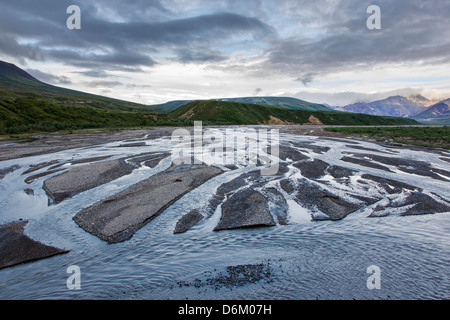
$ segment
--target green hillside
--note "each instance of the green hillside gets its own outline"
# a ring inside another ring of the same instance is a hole
[[[296,110],[270,106],[235,102],[209,100],[211,101],[195,101],[183,106],[176,110],[168,114],[169,118],[174,119],[180,119],[191,122],[196,121],[202,121],[206,124],[231,125],[238,125],[251,124],[255,125],[262,124],[305,124],[311,122],[311,115],[315,118],[314,120],[326,125],[399,125],[418,124],[415,120],[391,117],[381,117],[361,114],[327,111],[316,111]]]
[[[56,103],[75,106],[79,106],[88,105],[94,108],[111,110],[116,111],[133,111],[154,112],[155,110],[150,106],[140,104],[77,91],[50,85],[40,81],[23,70],[12,64],[0,61],[0,97],[2,100],[19,96],[24,93],[34,93],[45,99]]]
[[[310,102],[294,98],[288,97],[243,97],[241,98],[219,99],[216,100],[235,102],[256,104],[273,106],[281,108],[290,109],[312,111],[334,111],[334,110],[323,105]]]
[[[219,101],[223,101],[243,103],[256,104],[272,106],[286,109],[290,109],[312,111],[335,111],[323,105],[309,102],[294,98],[286,97],[242,97],[240,98],[233,98],[211,99],[209,100]],[[193,101],[194,100],[179,100],[175,101],[170,101],[166,103],[151,106],[154,111],[161,113],[168,113],[173,111]]]
[[[4,90],[0,90],[0,134],[11,134],[27,132],[67,130],[90,128],[115,127],[128,127],[150,125],[156,125],[157,119],[152,113],[113,110],[106,107],[99,101],[84,103],[80,101],[73,101],[69,98],[63,97],[49,97],[45,95],[35,93],[19,92]]]
[[[189,103],[194,101],[192,100],[177,100],[173,101],[170,101],[166,103],[153,105],[150,106],[155,112],[160,113],[168,113],[177,109],[184,105],[188,104]]]
[[[158,117],[152,113],[151,107],[130,102],[95,95],[50,85],[42,82],[33,77],[23,70],[12,64],[0,61],[0,134],[11,134],[27,132],[52,131],[67,129],[99,128],[104,127],[128,127],[148,125],[153,125],[157,123]]]

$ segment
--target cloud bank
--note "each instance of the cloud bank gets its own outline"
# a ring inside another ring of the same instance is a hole
[[[83,77],[104,78],[113,83],[124,79],[110,78],[112,72],[123,72],[131,78],[137,73],[173,65],[191,65],[204,72],[220,72],[228,77],[227,81],[238,81],[237,75],[248,82],[253,81],[252,89],[264,86],[266,93],[280,91],[280,88],[268,88],[267,83],[258,83],[263,79],[289,79],[290,86],[309,87],[345,72],[348,82],[363,72],[373,72],[379,78],[383,69],[393,68],[417,69],[417,77],[422,76],[425,67],[446,68],[450,63],[450,29],[448,25],[450,2],[438,0],[423,1],[415,0],[378,0],[376,4],[381,8],[382,30],[367,30],[366,21],[369,16],[366,11],[373,1],[349,0],[321,0],[317,1],[283,0],[216,0],[195,0],[191,1],[173,0],[90,1],[78,0],[75,4],[81,7],[82,29],[75,31],[66,28],[66,8],[74,2],[70,0],[0,0],[0,56],[31,67],[34,63],[59,65],[73,68],[73,72]],[[52,79],[54,83],[65,80]]]

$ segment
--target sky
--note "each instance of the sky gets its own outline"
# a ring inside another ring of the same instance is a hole
[[[376,1],[352,0],[88,0],[0,0],[0,60],[14,63],[42,81],[63,87],[145,104],[155,104],[175,100],[186,100],[256,96],[288,96],[333,106],[380,99],[393,95],[421,94],[431,99],[450,98],[450,28],[448,22],[450,15],[450,0],[380,0]],[[66,9],[71,5],[77,5],[81,11],[80,29],[69,29],[66,22],[71,15]],[[367,10],[373,4],[380,8],[380,29],[368,29],[367,22],[374,13]]]

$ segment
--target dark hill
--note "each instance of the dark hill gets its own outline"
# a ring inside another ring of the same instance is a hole
[[[15,79],[23,78],[28,79],[34,81],[39,81],[23,70],[19,68],[13,64],[2,61],[0,61],[0,81],[9,79],[9,81],[11,81]]]

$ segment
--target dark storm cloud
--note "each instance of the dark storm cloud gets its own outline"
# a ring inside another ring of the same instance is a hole
[[[389,64],[438,64],[448,62],[450,49],[450,29],[447,24],[450,13],[450,1],[432,0],[427,1],[415,0],[340,0],[301,1],[297,0],[216,0],[177,1],[139,0],[122,1],[54,0],[0,0],[0,53],[20,60],[55,61],[82,68],[93,74],[99,70],[137,71],[162,63],[174,61],[185,63],[210,63],[214,67],[257,75],[271,75],[276,73],[291,77],[309,86],[315,78],[342,71],[356,71]],[[82,30],[66,29],[66,8],[72,4],[80,5],[82,12]],[[381,6],[381,30],[369,30],[366,26],[368,6],[374,4]],[[235,55],[244,54],[248,51],[262,63],[252,63],[232,66],[227,63]]]
[[[89,77],[96,78],[105,78],[109,76],[109,74],[103,70],[93,69],[91,69],[87,71],[80,71],[76,73]]]
[[[370,14],[365,13],[367,8],[373,1],[348,0],[339,2],[334,11],[322,13],[317,7],[324,2],[318,1],[311,3],[305,2],[302,8],[304,12],[317,10],[315,17],[322,25],[322,32],[317,36],[312,38],[301,35],[277,40],[267,52],[269,58],[266,67],[295,76],[306,85],[312,82],[315,76],[321,76],[338,71],[359,70],[363,69],[369,70],[378,65],[395,64],[435,64],[448,62],[450,49],[450,29],[448,25],[448,18],[450,14],[450,2],[437,0],[424,2],[416,0],[400,1],[387,1],[381,0],[376,3],[381,9],[381,30],[369,30],[366,26],[366,22]]]
[[[226,56],[216,51],[213,51],[206,48],[202,49],[203,48],[194,48],[190,49],[184,48],[175,51],[176,56],[175,60],[183,63],[200,62],[218,62],[226,60],[227,58]]]
[[[38,47],[31,45],[26,44],[24,45],[19,43],[16,37],[6,34],[0,34],[0,53],[19,59],[25,65],[25,60],[23,59],[28,59],[36,61],[40,61],[44,60],[44,55],[42,51]]]
[[[117,81],[112,81],[101,80],[97,81],[94,81],[87,83],[87,86],[91,88],[99,88],[97,87],[106,88],[112,88],[117,87],[122,85],[122,83]]]
[[[245,37],[253,39],[260,39],[273,32],[273,29],[256,18],[233,13],[218,12],[185,18],[170,17],[170,10],[166,8],[158,1],[101,1],[94,4],[87,1],[80,1],[82,30],[67,30],[66,25],[66,9],[70,2],[66,1],[27,1],[20,0],[5,2],[0,13],[0,26],[2,33],[0,40],[1,52],[19,59],[40,60],[54,60],[79,67],[109,69],[140,70],[140,66],[152,66],[156,64],[154,56],[175,58],[184,63],[193,62],[223,61],[227,58],[216,49],[222,42],[239,37]],[[151,13],[146,21],[143,17],[147,10]]]
[[[83,68],[102,68],[105,70],[137,71],[141,71],[140,66],[153,66],[156,62],[145,54],[141,54],[137,52],[117,52],[101,54],[92,53],[86,50],[85,51],[64,49],[65,50],[53,49],[44,50],[45,55],[52,58],[51,59],[71,65]]]

